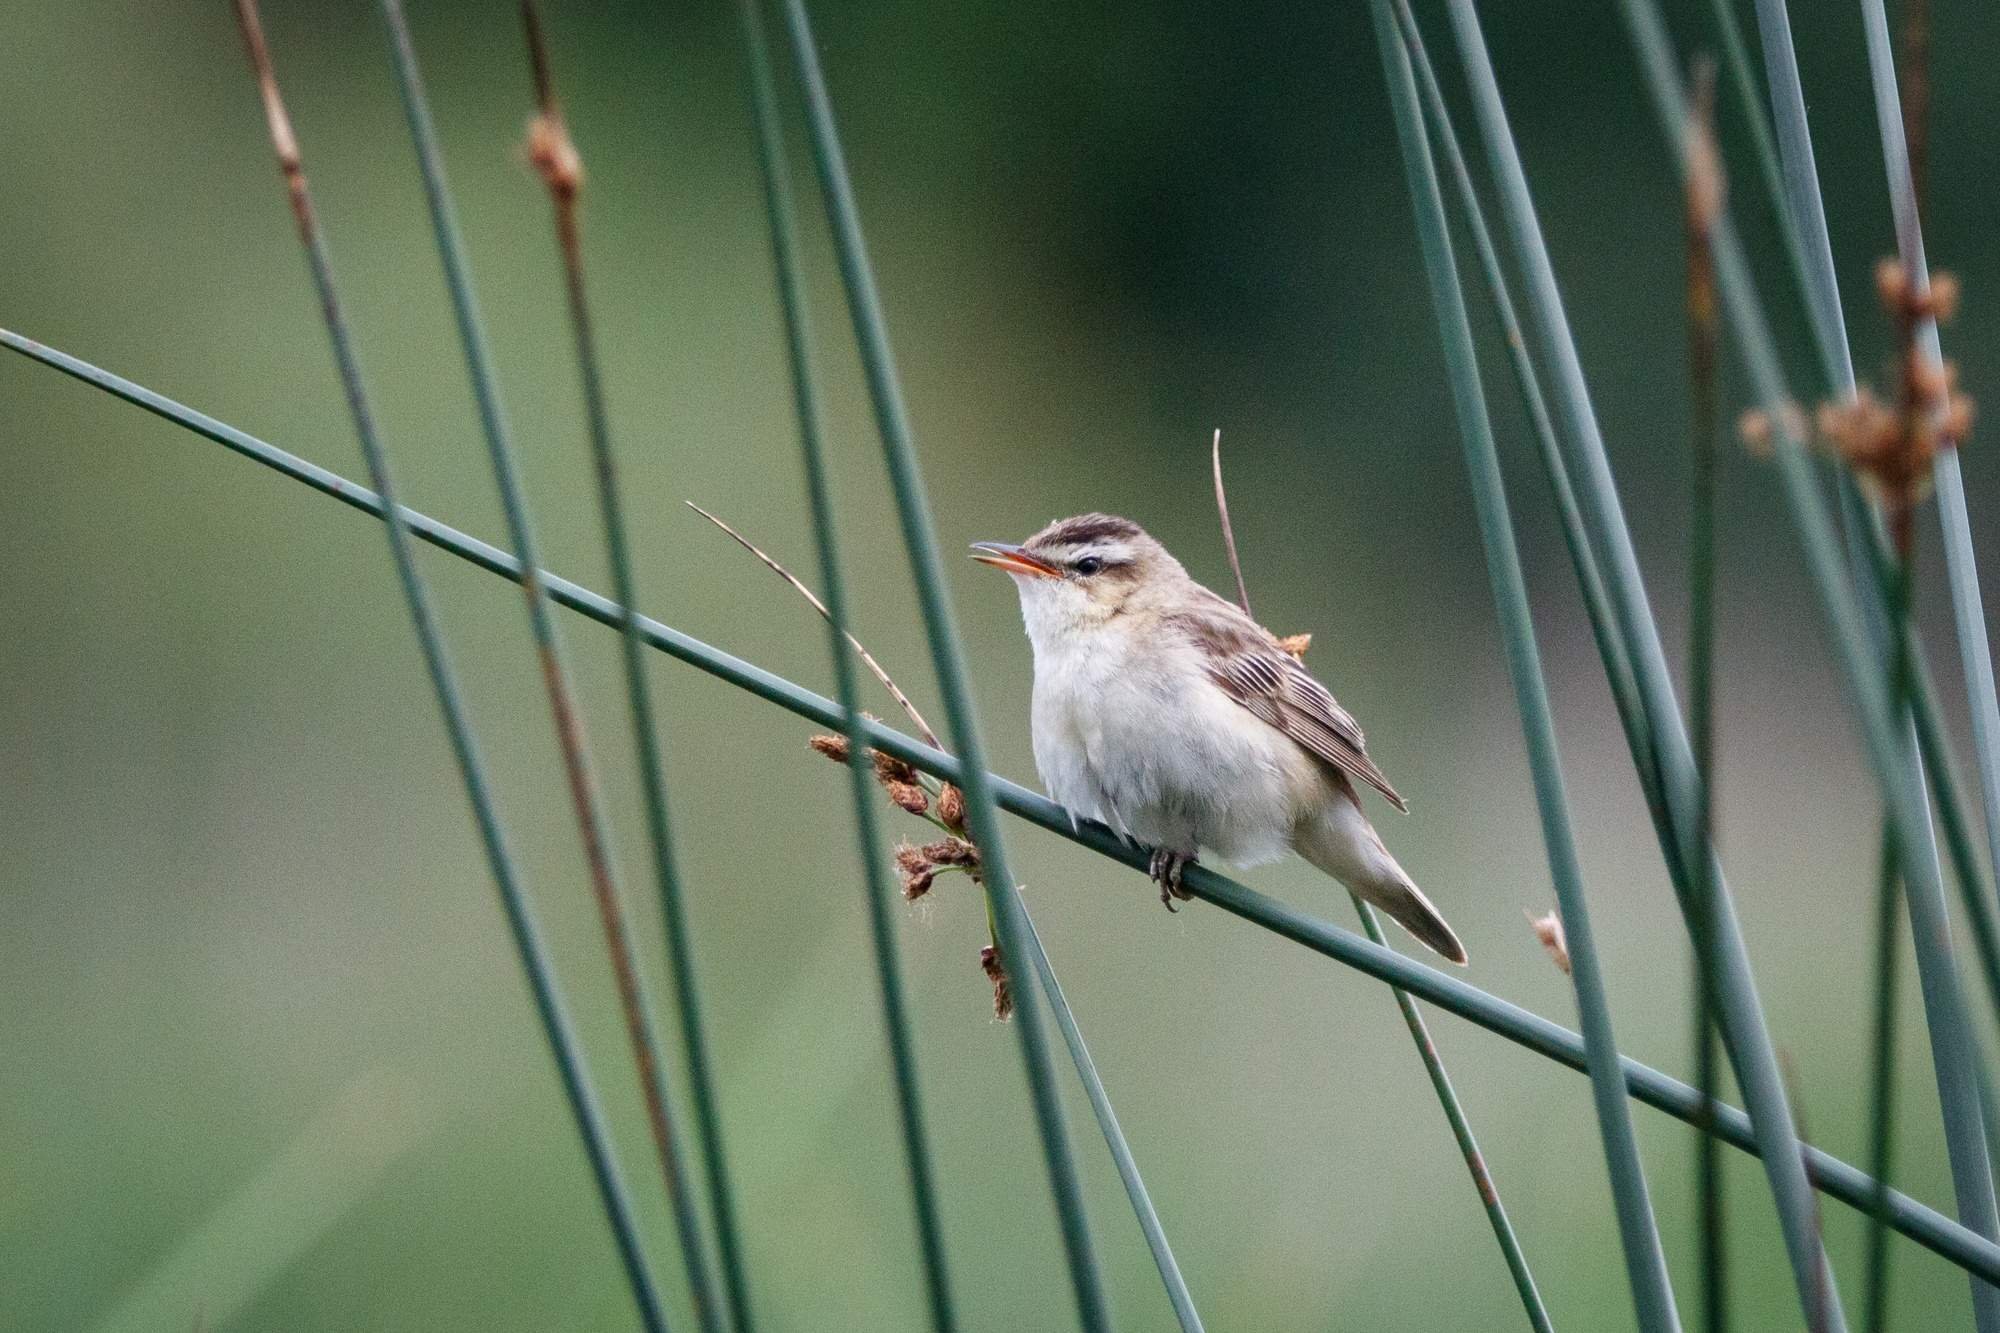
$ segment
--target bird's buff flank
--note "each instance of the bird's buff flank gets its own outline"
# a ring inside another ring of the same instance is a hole
[[[1246,612],[1197,583],[1162,545],[1129,519],[1091,513],[1055,522],[1021,544],[977,543],[972,556],[1009,574],[1016,584],[1034,657],[1033,748],[1039,774],[1050,795],[1073,811],[1156,848],[1151,869],[1167,905],[1187,896],[1180,883],[1183,867],[1204,849],[1237,866],[1256,865],[1293,851],[1389,915],[1425,946],[1461,966],[1468,957],[1453,931],[1384,845],[1361,808],[1357,779],[1401,810],[1405,803],[1366,753],[1362,730],[1326,689]]]

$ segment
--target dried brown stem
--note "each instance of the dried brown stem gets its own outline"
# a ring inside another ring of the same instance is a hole
[[[689,500],[687,506],[720,529],[800,593],[822,617],[832,620],[831,612],[816,594],[777,560],[755,545],[718,517]],[[926,742],[935,748],[943,748],[937,736],[908,697],[867,649],[850,631],[843,630],[846,639],[862,661],[896,701]]]
[[[1231,523],[1223,477],[1220,449],[1220,428],[1214,431],[1212,447],[1212,467],[1215,496],[1222,532],[1229,561],[1236,583],[1239,605],[1246,614],[1250,614],[1250,604]]]

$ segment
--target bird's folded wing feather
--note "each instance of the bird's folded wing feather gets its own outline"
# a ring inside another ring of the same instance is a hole
[[[1408,810],[1405,802],[1366,753],[1364,734],[1355,720],[1297,660],[1280,649],[1271,634],[1218,599],[1220,605],[1186,621],[1187,627],[1210,655],[1210,677],[1237,703],[1340,772],[1369,784],[1401,810]]]

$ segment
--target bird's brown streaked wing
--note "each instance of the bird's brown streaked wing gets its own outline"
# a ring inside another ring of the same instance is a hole
[[[1376,789],[1402,812],[1408,806],[1366,753],[1364,734],[1352,716],[1336,702],[1331,693],[1296,660],[1272,645],[1239,641],[1229,652],[1216,655],[1210,676],[1235,701],[1328,764]]]

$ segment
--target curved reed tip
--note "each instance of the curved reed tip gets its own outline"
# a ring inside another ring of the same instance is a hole
[[[1571,962],[1566,940],[1566,934],[1559,914],[1554,908],[1539,917],[1524,908],[1524,913],[1537,938],[1555,966],[1566,976],[1571,975]]]

